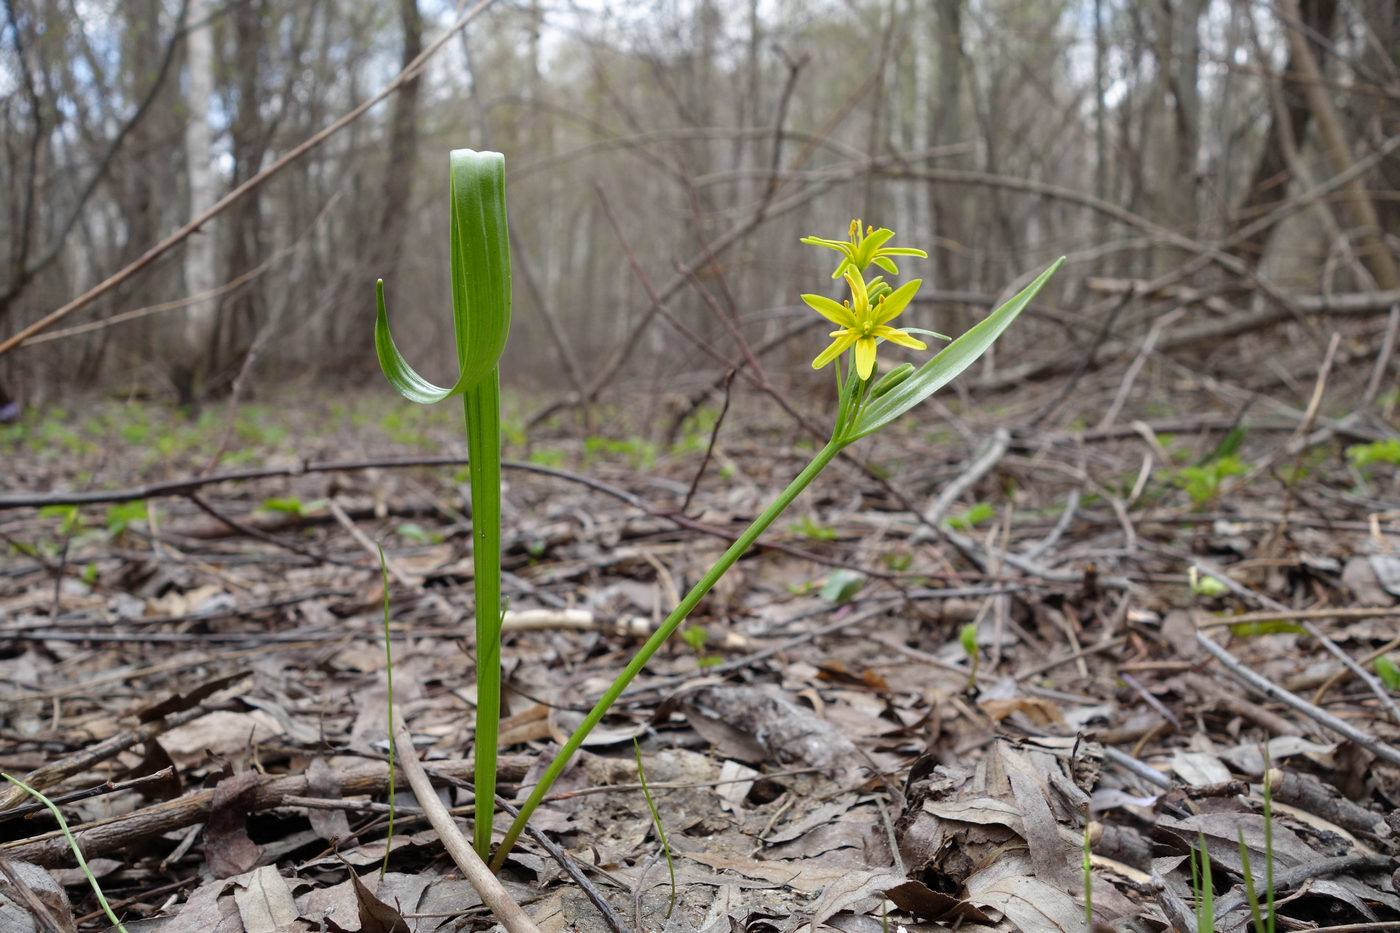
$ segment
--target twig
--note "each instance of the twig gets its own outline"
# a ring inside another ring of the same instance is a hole
[[[97,821],[75,829],[74,834],[82,850],[88,858],[130,852],[141,843],[206,820],[213,804],[215,788],[205,788],[130,813]],[[56,830],[32,838],[0,844],[0,857],[32,862],[43,867],[54,867],[71,862],[71,851],[64,836]],[[280,806],[288,796],[305,796],[311,793],[307,776],[302,773],[282,776],[260,776],[251,812],[261,812]],[[385,762],[370,762],[339,771],[340,791],[344,796],[384,793],[388,783],[388,768]],[[472,773],[469,761],[436,762],[439,768],[456,768],[463,776]]]
[[[947,484],[924,514],[924,521],[927,526],[937,527],[948,510],[964,493],[978,482],[1004,457],[1009,447],[1010,433],[1007,428],[998,427],[985,447],[957,478]],[[916,532],[912,544],[923,538]]]
[[[1299,622],[1308,633],[1370,689],[1395,723],[1400,724],[1400,709],[1380,680],[1368,672],[1308,618],[1299,618]],[[1264,594],[1258,593],[1232,579],[1222,570],[1201,558],[1195,558],[1194,563],[1226,586],[1231,592],[1269,607],[1281,613],[1290,613],[1289,609],[1281,603]]]
[[[1364,871],[1388,871],[1392,863],[1391,857],[1384,855],[1352,855],[1322,859],[1315,862],[1302,864],[1274,875],[1273,882],[1276,895],[1303,884],[1311,879],[1337,875],[1355,877]],[[1215,902],[1215,918],[1218,925],[1228,913],[1247,905],[1247,894],[1238,887]]]
[[[1376,756],[1396,765],[1400,765],[1400,750],[1377,740],[1361,730],[1287,691],[1241,663],[1211,638],[1199,631],[1195,634],[1197,642],[1218,660],[1235,679],[1268,698],[1281,702],[1326,728],[1358,744]]]
[[[320,563],[328,563],[355,568],[355,564],[325,555],[291,542],[284,541],[260,529],[226,515],[213,507],[195,491],[187,491],[184,496],[200,509],[212,517],[242,534],[309,558]]]
[[[732,384],[738,369],[731,368],[726,374],[723,383],[723,405],[715,420],[704,455],[693,475],[685,497],[678,511],[684,513],[688,511],[703,475],[713,455],[720,431],[730,407]]]
[[[215,707],[200,705],[141,725],[133,730],[115,735],[64,758],[46,764],[24,775],[23,782],[34,790],[42,790],[52,786],[101,762],[109,759],[168,730],[195,720],[213,711]],[[0,812],[15,808],[28,797],[27,791],[12,786],[0,796]]]
[[[1147,764],[1134,758],[1112,746],[1104,746],[1103,750],[1106,759],[1116,764],[1135,775],[1158,787],[1169,789],[1174,785],[1171,778]]]
[[[1152,325],[1137,353],[1125,372],[1116,395],[1099,423],[1098,428],[1106,428],[1114,423],[1125,404],[1138,375],[1148,359],[1152,354],[1158,340],[1165,329],[1178,321],[1185,313],[1185,304],[1177,307],[1159,317]]]
[[[399,711],[393,712],[393,727],[399,767],[409,782],[428,820],[449,854],[487,906],[510,933],[540,933],[539,928],[515,901],[472,848],[439,798],[414,749],[412,738]]]
[[[1081,489],[1077,487],[1069,492],[1064,509],[1052,530],[1041,541],[1021,552],[1020,556],[1027,560],[1035,560],[1056,544],[1068,529],[1077,511],[1081,496]]]
[[[1400,331],[1400,301],[1391,306],[1388,317],[1386,331],[1373,369],[1362,397],[1357,406],[1358,411],[1367,412],[1374,402],[1384,381],[1384,375],[1396,345],[1397,331]]]
[[[381,557],[381,552],[376,546],[354,522],[334,498],[326,499],[327,508],[339,524],[347,531],[360,547],[377,560]],[[405,574],[386,553],[382,558],[388,572],[402,587],[413,592],[422,592],[421,585]]]

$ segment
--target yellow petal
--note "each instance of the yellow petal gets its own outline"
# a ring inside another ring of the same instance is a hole
[[[868,379],[874,369],[876,354],[876,343],[874,337],[861,337],[855,341],[856,370],[862,380]]]
[[[840,331],[840,336],[814,359],[812,365],[814,369],[820,369],[844,352],[856,341],[857,337],[855,333],[847,331]]]
[[[834,323],[843,326],[855,326],[856,320],[850,309],[825,296],[810,294],[802,294],[802,298],[810,307]]]
[[[922,350],[927,349],[927,344],[920,340],[900,330],[883,325],[874,329],[873,336],[882,338],[899,345],[913,349]]]
[[[884,324],[900,314],[906,307],[912,299],[922,283],[922,279],[916,279],[902,285],[886,297],[876,310],[875,317],[875,323]]]

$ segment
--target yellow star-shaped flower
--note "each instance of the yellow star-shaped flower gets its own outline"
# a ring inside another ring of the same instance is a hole
[[[842,253],[844,258],[838,265],[831,278],[838,278],[851,269],[862,274],[872,262],[890,275],[898,275],[898,268],[889,256],[911,256],[927,258],[927,253],[922,249],[883,246],[895,233],[887,228],[862,227],[859,219],[851,221],[848,241],[835,240],[812,236],[802,238],[801,243],[834,249]]]
[[[829,335],[834,341],[813,360],[813,369],[820,369],[854,345],[857,374],[863,380],[868,379],[874,371],[877,341],[883,339],[913,349],[927,349],[925,343],[887,324],[903,311],[918,289],[922,280],[910,281],[871,304],[866,283],[858,270],[846,272],[844,276],[851,290],[851,299],[842,305],[822,295],[806,294],[801,296],[808,305],[839,327]]]

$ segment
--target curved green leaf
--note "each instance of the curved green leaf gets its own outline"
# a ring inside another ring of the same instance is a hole
[[[381,368],[390,384],[408,400],[422,404],[434,403],[460,393],[478,383],[495,369],[505,346],[511,315],[511,289],[508,234],[504,188],[504,158],[500,153],[462,149],[450,153],[451,221],[451,258],[454,330],[458,352],[459,375],[454,385],[443,389],[415,372],[397,348],[389,328],[381,281],[376,286],[377,309],[374,344]]]
[[[841,439],[843,443],[849,443],[867,435],[889,423],[926,399],[972,364],[988,348],[1031,301],[1065,260],[1061,257],[1027,287],[945,348],[912,375],[882,397],[872,400]]]

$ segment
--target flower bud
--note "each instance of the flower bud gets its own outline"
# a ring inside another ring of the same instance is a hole
[[[886,373],[871,390],[871,398],[878,398],[886,394],[909,377],[914,371],[915,367],[911,363],[905,362]]]

